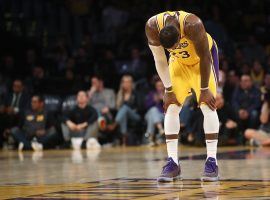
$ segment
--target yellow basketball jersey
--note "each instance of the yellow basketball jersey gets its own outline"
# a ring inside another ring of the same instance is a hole
[[[180,36],[181,38],[179,43],[175,50],[168,50],[170,53],[170,57],[178,59],[179,62],[186,65],[192,65],[197,64],[200,60],[195,50],[195,48],[193,42],[186,37],[185,38],[184,28],[186,17],[191,13],[189,13],[182,11],[167,11],[156,15],[157,26],[159,30],[159,31],[165,26],[165,22],[166,16],[170,15],[171,16],[175,16],[178,18],[180,26]],[[207,33],[208,40],[209,44],[209,49],[211,49],[213,42],[212,37]]]

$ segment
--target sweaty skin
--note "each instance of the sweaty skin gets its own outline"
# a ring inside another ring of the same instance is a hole
[[[191,14],[187,16],[186,21],[184,27],[184,32],[186,37],[192,41],[195,47],[196,52],[200,59],[201,84],[201,88],[208,88],[211,66],[211,56],[209,50],[208,41],[205,29],[203,24],[201,20],[195,14]],[[156,23],[156,19],[154,15],[146,22],[145,30],[149,45],[160,46],[159,35],[158,29]],[[216,108],[215,103],[215,99],[213,95],[209,89],[205,89],[207,90],[202,90],[200,96],[199,101],[199,105],[203,102],[207,104],[211,110],[215,110]],[[176,104],[180,105],[176,98],[175,94],[173,92],[169,93],[165,93],[164,98],[164,106],[165,112],[170,104]],[[166,19],[166,25],[172,25],[176,27],[180,34],[180,26],[178,21],[175,16],[168,16]],[[173,50],[178,45],[178,41],[172,48]]]

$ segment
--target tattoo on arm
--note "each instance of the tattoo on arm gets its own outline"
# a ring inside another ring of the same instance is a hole
[[[209,49],[208,40],[205,29],[202,22],[201,21],[198,17],[192,14],[187,17],[186,22],[184,29],[186,36],[193,42],[197,54],[200,58],[200,62],[201,82],[201,88],[207,88],[209,83],[209,79],[211,70],[211,55]]]
[[[148,40],[148,44],[155,46],[160,46],[159,36],[158,29],[156,23],[156,18],[155,16],[151,18],[147,21],[147,22],[145,26],[145,32]]]

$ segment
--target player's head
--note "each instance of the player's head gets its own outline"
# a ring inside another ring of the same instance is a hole
[[[179,40],[179,36],[180,36],[179,32],[175,26],[169,25],[167,26],[166,26],[160,31],[159,36],[160,42],[163,47],[167,49],[175,49]]]

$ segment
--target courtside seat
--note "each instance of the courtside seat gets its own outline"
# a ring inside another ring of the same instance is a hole
[[[62,99],[61,100],[60,96],[54,95],[44,95],[44,97],[45,107],[48,112],[59,113],[61,111]]]
[[[75,107],[76,105],[76,95],[71,95],[67,97],[66,97],[62,103],[62,113],[68,112],[69,111]]]

